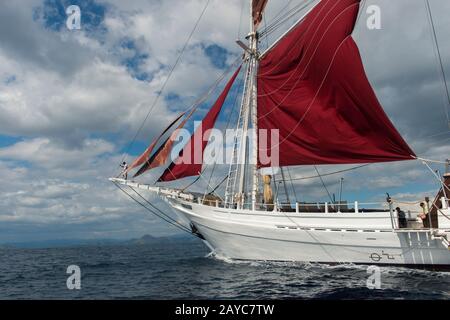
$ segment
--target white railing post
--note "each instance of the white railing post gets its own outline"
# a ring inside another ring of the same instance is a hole
[[[252,201],[252,211],[255,211],[256,209],[256,201],[254,198]]]
[[[296,213],[299,213],[299,204],[300,203],[296,202],[295,209],[296,209]]]
[[[355,213],[359,213],[358,202],[359,201],[355,201],[354,206]]]
[[[390,199],[389,197],[390,202],[389,200],[388,204],[389,202],[389,207],[391,221],[392,229],[394,232],[396,228],[395,226],[394,217],[394,213],[393,204],[391,200]]]
[[[447,199],[445,197],[441,197],[442,209],[447,209],[448,207]]]
[[[219,200],[216,199],[216,207],[219,207]]]
[[[329,213],[328,204],[328,202],[325,202],[325,213]]]

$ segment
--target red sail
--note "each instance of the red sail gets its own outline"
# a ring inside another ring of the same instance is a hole
[[[253,0],[252,3],[252,13],[254,28],[257,29],[262,20],[265,7],[267,4],[268,0]]]
[[[147,171],[154,168],[162,166],[166,163],[171,151],[171,150],[179,129],[183,128],[186,123],[192,116],[196,110],[198,106],[195,106],[190,112],[183,120],[169,137],[164,142],[157,150],[144,164],[136,173],[133,177],[134,178],[141,175]]]
[[[412,160],[414,154],[385,114],[366,76],[359,50],[351,35],[356,21],[359,9],[360,0],[322,0],[300,24],[295,27],[266,54],[261,58],[258,73],[258,129],[279,129],[279,143],[271,145],[269,136],[269,151],[266,146],[260,146],[259,152],[270,157],[271,150],[279,149],[279,162],[280,166],[299,165],[368,163],[407,160]],[[271,166],[260,162],[259,167]]]
[[[176,161],[172,162],[159,179],[158,182],[165,182],[180,179],[186,177],[199,175],[202,168],[203,156],[203,152],[207,145],[210,134],[210,129],[213,128],[227,96],[241,68],[239,67],[227,84],[225,88],[211,109],[205,117],[202,122],[191,137],[189,141],[180,153],[178,158]],[[179,159],[185,159],[186,153],[189,153],[190,156],[186,164]]]
[[[183,113],[177,117],[158,137],[154,139],[147,149],[137,158],[134,161],[129,167],[127,170],[127,172],[140,165],[147,161],[150,157],[150,156],[159,140],[182,118],[180,117],[183,117],[185,113]]]

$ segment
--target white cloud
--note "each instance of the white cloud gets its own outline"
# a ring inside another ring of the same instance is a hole
[[[0,149],[0,175],[7,183],[0,184],[0,222],[12,228],[6,237],[13,239],[21,223],[30,223],[29,231],[48,225],[53,235],[60,231],[62,236],[124,237],[150,232],[168,232],[172,231],[149,216],[105,180],[115,172],[121,159],[119,151],[133,136],[156,96],[205,3],[197,0],[135,1],[103,0],[97,1],[108,5],[102,31],[88,32],[69,32],[63,29],[59,32],[44,28],[42,20],[33,20],[33,9],[42,5],[43,0],[31,0],[24,6],[12,2],[2,3],[0,16],[0,134],[20,137],[21,141]],[[429,138],[433,134],[448,130],[442,111],[442,89],[437,73],[424,8],[407,0],[390,1],[378,0],[383,13],[383,31],[368,32],[363,21],[359,23],[356,36],[368,74],[385,109],[402,134],[421,156],[442,160],[450,154],[447,135]],[[212,63],[202,48],[212,44],[220,45],[229,52],[227,63],[240,51],[234,41],[238,34],[245,36],[248,29],[247,10],[245,6],[241,21],[241,1],[212,1],[165,92],[180,96],[186,106],[222,73]],[[402,187],[415,189],[420,184],[420,196],[436,187],[434,178],[417,162],[374,165],[345,175],[345,193],[347,198],[363,196],[371,199],[382,199],[387,190],[404,199]],[[161,98],[139,138],[146,141],[166,125],[180,106],[171,105]],[[296,182],[301,200],[327,199],[319,179]],[[435,10],[440,39],[446,39],[449,23],[445,13],[449,10]],[[267,16],[269,21],[287,2],[269,1]],[[290,169],[295,177],[315,175],[314,169],[307,167]],[[123,62],[140,53],[145,57],[131,71]],[[324,178],[331,192],[337,192],[339,175]],[[449,72],[448,44],[441,40],[446,68]],[[133,76],[135,71],[149,74],[149,81],[139,81]],[[329,166],[320,170],[326,172],[339,170],[343,167]],[[126,39],[132,41],[135,48],[121,46]],[[440,0],[434,6],[448,8],[448,3]],[[200,190],[205,183],[201,181],[194,187]],[[218,171],[222,174],[228,170],[222,166]],[[177,184],[184,187],[188,182],[182,181]],[[153,176],[143,178],[150,182]],[[300,2],[293,1],[291,7]],[[367,5],[376,1],[368,0]]]
[[[114,147],[112,144],[102,140],[84,140],[80,149],[72,148],[68,149],[63,146],[58,145],[47,138],[37,138],[35,139],[19,142],[11,146],[0,149],[0,158],[14,160],[27,161],[38,167],[43,167],[48,169],[63,168],[75,165],[77,168],[81,163],[85,163],[104,153],[110,153],[114,151]]]

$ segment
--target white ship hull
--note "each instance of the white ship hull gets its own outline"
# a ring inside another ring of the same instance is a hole
[[[439,229],[424,228],[416,223],[410,222],[407,229],[398,229],[398,217],[389,211],[377,211],[361,209],[356,202],[352,212],[328,212],[326,204],[324,212],[302,212],[297,206],[295,212],[267,211],[223,208],[217,200],[215,207],[201,204],[200,198],[195,199],[194,195],[181,192],[177,190],[161,188],[115,178],[110,181],[136,189],[146,190],[161,195],[194,230],[218,256],[240,260],[288,261],[338,264],[343,263],[389,265],[402,265],[418,267],[428,267],[448,269],[450,265],[449,239],[450,235],[450,210],[447,200],[443,201],[438,220]],[[415,214],[411,213],[411,220],[415,220]]]
[[[217,255],[233,259],[333,263],[376,264],[427,266],[437,266],[446,267],[450,266],[450,251],[445,240],[433,236],[429,229],[415,230],[392,230],[390,212],[361,213],[297,213],[265,212],[245,210],[236,210],[212,207],[176,199],[169,199],[169,203],[181,214],[190,221]],[[446,232],[450,232],[450,221],[440,221]]]

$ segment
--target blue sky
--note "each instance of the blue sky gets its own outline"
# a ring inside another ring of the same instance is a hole
[[[64,28],[66,28],[66,19],[67,21],[66,9],[71,5],[76,5],[82,8],[82,20],[83,28],[89,32],[95,31],[97,29],[102,29],[105,14],[107,9],[105,5],[92,0],[45,0],[41,6],[35,7],[34,15],[35,19],[42,19],[44,22],[44,26],[56,32],[60,32]]]
[[[65,238],[131,238],[145,234],[166,235],[176,231],[148,215],[120,194],[108,183],[107,178],[116,173],[124,151],[129,151],[129,160],[143,150],[152,138],[208,88],[241,52],[235,42],[236,36],[246,34],[247,21],[241,21],[241,1],[212,1],[166,89],[130,151],[127,147],[156,96],[205,3],[201,0],[135,1],[103,0],[31,0],[27,7],[10,2],[3,5],[0,14],[0,156],[0,174],[9,184],[0,187],[0,243]],[[403,136],[420,156],[442,160],[450,156],[449,130],[444,111],[442,83],[437,72],[429,28],[422,4],[408,1],[368,0],[365,5],[376,4],[382,8],[383,30],[368,31],[362,18],[355,31],[355,38],[360,48],[368,76],[386,112]],[[403,199],[416,199],[426,195],[433,196],[438,186],[428,171],[418,162],[377,164],[345,175],[344,194],[349,201],[383,201],[386,192]],[[450,75],[450,45],[447,41],[450,23],[445,14],[450,8],[448,1],[432,1],[446,73]],[[319,180],[297,182],[296,188],[301,200],[328,200]],[[80,5],[82,16],[82,30],[67,31],[65,8],[73,4]],[[268,22],[288,1],[269,1],[266,18]],[[233,104],[234,90],[230,96],[219,119],[219,127],[223,127]],[[325,177],[330,192],[338,194],[340,176]],[[222,84],[201,108],[195,119],[199,121],[220,91]],[[312,167],[292,168],[295,177],[314,175]],[[156,170],[141,179],[153,182],[160,172]],[[324,166],[319,169],[324,173],[334,171],[336,166]],[[164,206],[157,198],[151,198],[159,205]],[[276,32],[268,41],[276,40]],[[179,183],[186,186],[188,179]],[[432,168],[443,170],[441,165]]]

